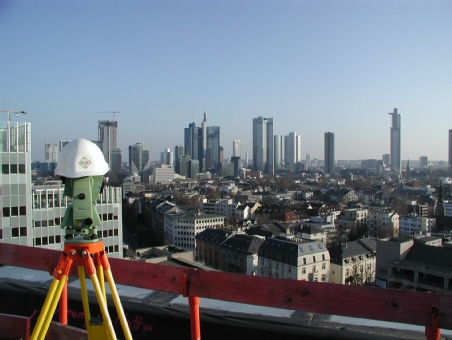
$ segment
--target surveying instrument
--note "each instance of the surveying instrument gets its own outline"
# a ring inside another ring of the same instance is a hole
[[[64,195],[72,198],[72,205],[67,207],[61,226],[65,231],[64,249],[57,265],[52,274],[53,279],[33,332],[31,336],[31,340],[43,340],[46,335],[69,275],[71,267],[74,261],[77,265],[86,327],[89,340],[113,340],[117,339],[107,307],[107,299],[104,278],[104,274],[108,283],[117,313],[126,339],[132,339],[128,324],[115,285],[107,256],[105,252],[103,240],[98,238],[96,226],[101,224],[100,217],[94,206],[97,198],[103,188],[103,176],[108,172],[109,168],[99,147],[90,141],[83,139],[76,139],[65,146],[61,151],[55,174],[61,177],[64,184]],[[85,271],[89,274],[102,317],[92,317],[90,312],[88,294],[86,286]]]

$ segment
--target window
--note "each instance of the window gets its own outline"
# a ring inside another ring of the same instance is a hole
[[[313,258],[313,262],[316,262],[316,259],[314,255]]]
[[[12,231],[12,237],[19,237],[19,228],[15,227],[17,228],[13,228],[11,229]]]
[[[306,274],[306,269],[304,268],[302,268],[302,274]]]
[[[19,209],[19,214],[22,216],[26,215],[26,206],[21,206]]]
[[[2,164],[2,174],[9,174],[9,165],[7,164]]]
[[[111,237],[113,236],[113,230],[109,229],[111,230],[108,230],[108,236]]]
[[[8,207],[3,207],[3,212],[2,216],[5,217],[9,217],[10,215],[10,208]]]
[[[18,216],[18,207],[11,207],[11,216]]]
[[[45,220],[43,221],[42,222],[42,227],[47,227],[47,221]]]
[[[306,265],[306,258],[303,258],[303,264]]]
[[[53,236],[49,236],[49,244],[54,244],[55,242],[55,237]]]
[[[48,224],[49,227],[54,226],[54,220],[50,220],[49,219]]]
[[[18,170],[17,168],[17,164],[11,164],[10,167],[10,173],[13,174],[17,174]]]
[[[114,236],[118,236],[118,229],[114,229]]]
[[[326,264],[322,264],[322,269],[325,270],[326,268]]]
[[[55,225],[58,226],[61,224],[61,219],[59,218],[55,218]]]
[[[42,245],[48,245],[48,238],[47,237],[43,237],[42,240]]]
[[[325,261],[325,254],[322,254],[322,261]]]
[[[20,236],[27,236],[27,227],[20,227]]]
[[[24,174],[26,173],[25,170],[25,164],[19,164],[19,172],[20,174]]]
[[[35,244],[36,246],[40,246],[41,244],[41,239],[39,238],[35,238]]]
[[[61,243],[61,236],[59,235],[58,234],[55,238],[56,243]]]

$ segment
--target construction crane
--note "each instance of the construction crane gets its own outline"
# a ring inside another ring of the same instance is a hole
[[[97,112],[100,113],[112,113],[113,115],[113,121],[115,121],[115,114],[117,113],[121,113],[121,111],[107,111],[105,112]]]

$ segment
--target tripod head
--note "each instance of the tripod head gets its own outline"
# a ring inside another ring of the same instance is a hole
[[[66,242],[75,243],[86,243],[97,242],[98,239],[96,226],[101,224],[99,215],[94,206],[98,195],[102,192],[103,186],[103,176],[108,172],[109,168],[99,147],[86,139],[78,138],[69,143],[62,149],[59,157],[55,174],[60,177],[65,185],[64,194],[72,199],[72,205],[68,206],[60,228],[65,228],[65,238]]]

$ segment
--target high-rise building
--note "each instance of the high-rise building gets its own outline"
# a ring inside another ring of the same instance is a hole
[[[306,154],[306,163],[309,164],[310,164],[311,159],[310,158],[310,154]]]
[[[32,228],[33,222],[31,195],[32,190],[31,173],[31,127],[30,123],[22,123],[12,124],[9,122],[0,122],[0,156],[2,161],[1,165],[2,171],[0,175],[0,204],[2,211],[0,215],[0,242],[5,243],[11,243],[20,245],[33,246],[35,229]]]
[[[285,136],[285,165],[287,169],[291,171],[295,171],[295,165],[301,161],[301,136],[294,132],[289,133],[289,135]]]
[[[394,111],[395,112],[387,113],[392,116],[392,126],[390,130],[390,146],[391,166],[391,170],[399,174],[401,170],[401,114],[397,113],[397,108],[395,108]]]
[[[239,140],[234,140],[233,143],[233,157],[241,157],[241,141]]]
[[[129,146],[129,172],[139,174],[137,175],[142,176],[144,171],[150,167],[149,161],[150,161],[149,151],[146,146],[142,143],[136,143],[136,144]]]
[[[335,155],[334,146],[334,133],[330,132],[325,132],[324,137],[324,173],[332,175],[334,172]]]
[[[390,154],[385,154],[382,156],[382,160],[383,162],[385,167],[386,167],[390,166],[391,162]]]
[[[448,153],[449,151],[448,159],[449,171],[452,172],[452,129],[450,129],[449,132],[449,148]]]
[[[181,145],[176,145],[174,149],[174,157],[176,161],[177,159],[182,157],[185,156],[184,149],[185,148]]]
[[[282,161],[283,159],[283,140],[281,135],[274,135],[274,165],[275,171],[280,170],[282,169],[283,165]]]
[[[232,156],[231,158],[231,162],[233,165],[233,174],[234,176],[238,176],[239,175],[239,171],[241,167],[241,159],[240,157]],[[224,164],[223,162],[222,164]]]
[[[175,172],[181,176],[185,176],[183,177],[188,178],[190,177],[190,157],[186,156],[182,156],[184,157],[180,157],[175,160]]]
[[[207,170],[218,170],[220,161],[220,128],[216,126],[207,127],[207,113],[204,113],[204,121],[199,125],[194,122],[188,125],[190,126],[184,130],[184,141],[185,155],[190,157],[193,160],[198,160],[200,168],[199,171],[205,172]]]
[[[122,169],[122,152],[120,148],[117,148],[112,150],[111,155],[110,170],[114,172],[120,172]]]
[[[221,162],[220,153],[220,126],[209,126],[206,128],[207,134],[207,147],[205,155],[206,155],[206,170],[213,171],[217,171]]]
[[[112,155],[112,151],[117,148],[117,137],[118,121],[100,120],[98,123],[98,140],[103,144],[101,149],[104,155],[106,161],[111,168]]]
[[[428,164],[428,157],[426,156],[421,156],[419,159],[419,164],[421,168],[427,168]]]
[[[258,117],[253,119],[253,171],[261,171],[268,174],[274,174],[274,147],[273,124],[273,118],[268,118]]]
[[[161,155],[160,160],[161,164],[172,165],[174,164],[174,155],[172,151],[168,148],[159,154]]]
[[[45,162],[48,163],[57,163],[58,159],[58,144],[48,143],[46,144],[45,145]]]

